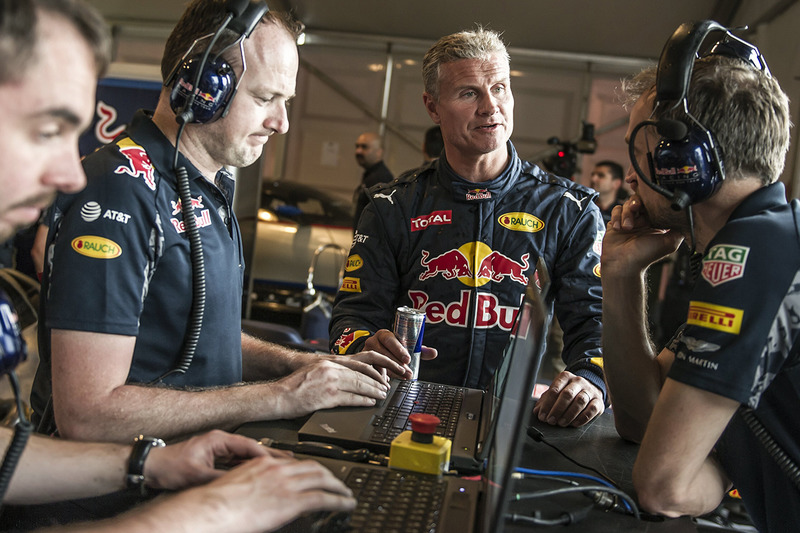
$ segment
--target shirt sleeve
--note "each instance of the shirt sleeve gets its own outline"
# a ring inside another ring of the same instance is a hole
[[[800,303],[800,284],[795,267],[799,258],[791,246],[779,247],[777,243],[793,242],[794,225],[772,225],[769,233],[760,228],[756,218],[731,222],[717,235],[703,258],[702,273],[695,286],[690,299],[686,326],[673,344],[675,359],[668,376],[680,382],[730,398],[755,408],[763,392],[787,362],[798,328],[797,308]],[[769,280],[769,290],[764,290],[765,280]]]
[[[386,229],[392,226],[391,221],[386,222],[388,214],[378,212],[371,198],[360,218],[347,261],[342,285],[335,299],[329,330],[331,352],[338,354],[351,354],[362,350],[367,338],[380,329],[390,327],[394,314],[394,305],[398,298],[400,283],[398,266],[394,258],[400,248],[399,236],[390,237]]]
[[[562,357],[567,370],[590,381],[606,394],[602,365],[602,292],[600,266],[601,245],[605,231],[601,215],[596,205],[589,198],[585,207],[559,249],[555,270],[552,274],[556,316],[563,331],[563,344]]]
[[[74,200],[58,222],[51,239],[49,285],[47,297],[47,325],[51,328],[77,330],[127,335],[136,335],[149,275],[154,271],[158,234],[155,228],[154,192],[143,180],[123,174],[115,174],[114,169],[119,162],[113,155],[104,154],[96,158],[88,158],[85,166],[89,180],[87,187]]]

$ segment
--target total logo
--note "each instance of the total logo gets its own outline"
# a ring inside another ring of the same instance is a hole
[[[139,177],[143,178],[146,184],[151,190],[155,191],[154,168],[145,150],[130,139],[126,138],[117,143],[120,153],[128,160],[129,166],[120,166],[115,169],[115,174],[127,174],[135,178]]]
[[[491,281],[500,282],[507,277],[520,284],[527,286],[529,278],[524,274],[529,268],[529,253],[522,255],[519,262],[497,251],[493,251],[488,245],[479,241],[467,243],[456,249],[452,249],[432,258],[429,251],[422,249],[420,263],[424,270],[417,278],[422,281],[441,275],[447,280],[457,279],[462,283],[470,287],[479,287]]]
[[[452,224],[452,210],[440,210],[438,211],[434,211],[429,214],[410,219],[410,227],[412,232],[423,230],[432,225],[447,225]]]

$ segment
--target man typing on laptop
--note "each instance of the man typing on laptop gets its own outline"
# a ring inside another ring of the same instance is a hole
[[[551,424],[581,426],[604,411],[605,397],[601,353],[601,291],[599,273],[599,244],[605,231],[591,191],[566,180],[549,174],[518,157],[510,138],[513,128],[513,97],[510,86],[508,53],[497,33],[479,28],[443,37],[428,52],[423,60],[424,104],[433,121],[441,126],[445,147],[442,157],[387,184],[371,189],[369,202],[355,234],[346,277],[335,303],[330,332],[332,352],[347,355],[367,347],[407,364],[410,357],[388,329],[397,306],[408,305],[426,311],[424,348],[419,376],[421,380],[485,389],[499,364],[517,310],[538,258],[542,257],[552,277],[556,313],[564,331],[563,359],[567,365],[535,406],[539,419]]]

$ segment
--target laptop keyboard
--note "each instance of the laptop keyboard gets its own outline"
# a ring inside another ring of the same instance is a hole
[[[463,389],[456,387],[427,382],[411,381],[400,382],[393,395],[387,402],[383,415],[376,418],[373,422],[374,429],[370,438],[371,442],[389,443],[402,432],[411,428],[408,418],[411,414],[418,413],[434,414],[441,419],[435,434],[452,440],[454,436],[463,399]]]
[[[387,469],[372,469],[353,467],[344,483],[352,490],[358,502],[356,509],[352,511],[343,531],[354,530],[368,532],[421,532],[434,533],[437,529],[448,484],[440,478]]]

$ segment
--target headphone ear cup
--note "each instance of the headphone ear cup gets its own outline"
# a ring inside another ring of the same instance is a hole
[[[688,126],[682,121],[671,119],[663,119],[663,118],[657,121],[656,128],[658,133],[663,137],[670,140],[680,140],[685,138],[688,134]]]
[[[234,71],[228,63],[220,59],[208,61],[200,76],[196,92],[193,88],[200,62],[200,58],[193,58],[183,62],[177,70],[170,94],[170,104],[173,111],[179,116],[183,116],[184,122],[206,124],[214,121],[223,114],[231,100],[236,84],[236,77]],[[194,91],[195,97],[191,105],[186,107]]]
[[[17,316],[12,305],[12,301],[1,287],[0,290],[0,377],[14,370],[19,364],[27,359],[27,348],[25,342],[22,337]]]
[[[700,202],[714,194],[723,181],[722,162],[715,155],[714,147],[709,143],[710,132],[704,131],[695,126],[689,126],[682,122],[673,120],[659,122],[679,122],[687,132],[683,137],[674,139],[664,136],[653,150],[653,180],[656,184],[685,198],[692,204]],[[677,133],[675,124],[667,124],[664,131],[672,129],[671,133]]]

